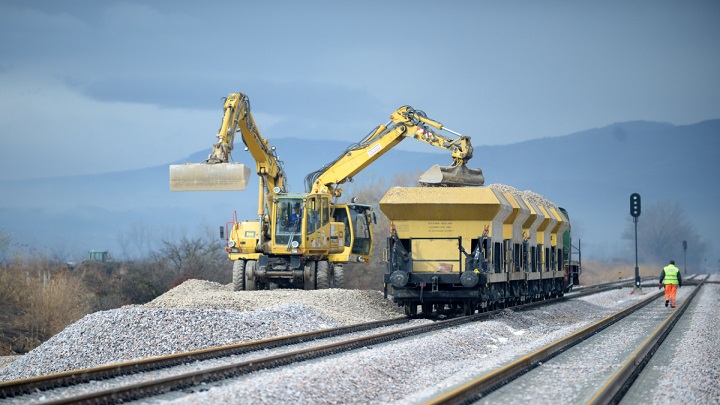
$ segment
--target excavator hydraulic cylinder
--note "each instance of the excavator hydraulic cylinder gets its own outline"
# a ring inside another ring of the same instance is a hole
[[[242,190],[246,189],[251,172],[251,168],[239,163],[189,163],[191,164],[171,165],[169,173],[170,177],[170,187],[171,191],[211,191]]]

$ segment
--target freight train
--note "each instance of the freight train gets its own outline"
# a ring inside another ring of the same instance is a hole
[[[576,248],[577,260],[573,260],[573,247],[567,211],[557,206],[540,195],[529,191],[520,192],[512,187],[496,184],[485,187],[395,187],[389,190],[379,203],[381,211],[391,220],[391,230],[384,253],[387,265],[384,281],[386,298],[391,287],[393,301],[404,309],[407,316],[416,316],[419,307],[424,314],[449,310],[462,311],[464,315],[562,296],[578,283],[581,270],[579,250]]]

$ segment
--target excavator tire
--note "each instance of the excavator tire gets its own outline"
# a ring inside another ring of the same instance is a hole
[[[485,180],[481,169],[472,169],[463,164],[459,165],[446,167],[437,165],[433,166],[419,178],[418,182],[423,186],[434,187],[476,187],[483,186]]]
[[[256,280],[254,276],[254,272],[256,265],[256,261],[252,260],[247,261],[243,274],[245,283],[245,290],[250,291],[254,291],[257,289],[256,284]]]
[[[325,260],[317,262],[317,290],[324,289],[329,289],[329,262]]]
[[[213,191],[236,190],[245,190],[247,186],[251,171],[249,167],[239,163],[218,163],[214,164],[202,163],[191,163],[193,164],[171,165],[169,171],[171,191]]]
[[[316,287],[316,276],[317,272],[316,267],[316,262],[311,260],[305,263],[304,270],[304,290],[314,290]]]
[[[343,288],[344,278],[344,272],[343,265],[341,264],[333,264],[333,272],[332,283],[331,288]]]
[[[233,263],[233,270],[232,277],[233,287],[233,291],[241,291],[245,290],[245,273],[244,275],[245,267],[245,260],[235,260]]]

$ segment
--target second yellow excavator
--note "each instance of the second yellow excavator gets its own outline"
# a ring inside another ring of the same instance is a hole
[[[233,92],[225,101],[223,122],[212,154],[205,163],[170,166],[170,190],[178,191],[244,189],[249,175],[249,168],[229,161],[235,134],[239,132],[247,148],[254,157],[259,178],[258,221],[239,221],[235,216],[227,227],[226,249],[233,264],[233,290],[273,289],[278,287],[308,289],[341,288],[344,280],[343,264],[348,262],[367,263],[372,249],[372,224],[374,216],[370,205],[352,203],[340,205],[336,200],[343,194],[339,187],[405,138],[410,137],[452,151],[453,163],[450,167],[435,166],[419,180],[427,186],[481,186],[484,182],[481,170],[467,168],[466,163],[473,156],[470,138],[456,133],[408,106],[402,107],[392,114],[388,123],[380,126],[332,162],[306,176],[306,193],[289,193],[286,188],[286,174],[274,148],[260,135],[252,116],[248,96]],[[434,133],[429,127],[448,131],[459,136],[453,139]]]

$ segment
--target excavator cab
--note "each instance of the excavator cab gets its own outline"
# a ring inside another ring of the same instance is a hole
[[[372,253],[372,224],[376,221],[371,205],[352,203],[336,205],[333,214],[334,221],[345,224],[346,233],[345,238],[345,248],[343,252],[339,254],[333,255],[329,258],[331,261],[340,263],[344,262],[365,263],[369,262],[371,251]]]
[[[330,213],[331,209],[330,196],[323,194],[282,194],[274,197],[271,211],[273,218],[271,222],[273,225],[271,237],[272,242],[270,250],[273,254],[308,255],[325,255],[329,253],[338,253],[344,251],[345,237],[345,225],[334,221]]]
[[[304,218],[303,211],[303,199],[299,197],[281,198],[276,204],[275,216],[276,215],[274,235],[275,245],[286,245],[289,250],[296,249],[303,243],[302,233]]]

